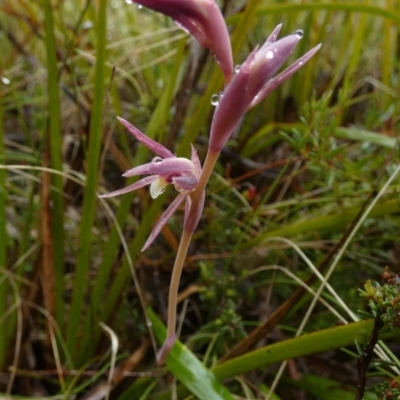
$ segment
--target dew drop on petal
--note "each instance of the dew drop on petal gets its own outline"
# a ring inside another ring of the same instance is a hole
[[[268,52],[267,50],[266,57],[268,59],[272,59],[274,58],[274,54],[273,51],[269,50]]]
[[[296,36],[300,39],[303,37],[304,33],[302,30],[297,30],[295,33]]]
[[[303,61],[301,61],[297,63],[299,64],[297,65],[302,66],[303,65]]]
[[[211,103],[213,106],[217,106],[220,100],[220,95],[218,94],[213,94],[211,97]]]
[[[154,157],[152,161],[152,163],[154,163],[158,164],[162,162],[164,160],[160,157]]]
[[[237,73],[240,71],[241,65],[236,65],[234,69],[234,72]]]
[[[7,78],[3,76],[2,78],[1,76],[1,82],[2,80],[3,84],[8,85],[10,84],[10,80]]]

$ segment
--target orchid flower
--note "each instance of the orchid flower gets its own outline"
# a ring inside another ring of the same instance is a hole
[[[219,100],[212,122],[210,137],[210,151],[218,153],[222,150],[233,131],[246,111],[253,107],[272,91],[291,76],[307,62],[319,49],[320,44],[308,52],[296,61],[281,73],[274,77],[275,74],[292,52],[299,41],[303,37],[303,33],[300,29],[293,34],[276,41],[276,40],[282,25],[278,25],[271,34],[261,48],[257,48],[250,54],[246,60],[240,67],[230,83],[226,88]]]
[[[181,157],[177,157],[166,148],[148,137],[124,119],[118,118],[122,124],[136,139],[158,155],[149,163],[135,167],[122,175],[128,177],[140,175],[150,175],[126,187],[106,194],[98,196],[104,198],[113,197],[150,185],[150,195],[154,199],[164,192],[168,185],[172,184],[179,193],[177,197],[166,210],[154,227],[142,250],[146,250],[158,235],[169,219],[182,203],[187,198],[187,205],[185,215],[185,225],[187,218],[187,213],[191,203],[189,195],[197,186],[202,171],[199,159],[196,151],[192,145],[191,160]]]
[[[136,3],[166,15],[172,18],[178,26],[195,37],[200,45],[211,50],[220,66],[225,77],[226,84],[230,82],[233,72],[232,52],[229,35],[223,16],[220,10],[214,0],[131,0]]]

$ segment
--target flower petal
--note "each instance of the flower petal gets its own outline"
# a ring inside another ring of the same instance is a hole
[[[175,157],[173,153],[163,146],[157,142],[151,139],[131,124],[127,121],[119,117],[117,117],[121,123],[139,142],[143,144],[155,153],[164,158],[170,158]]]
[[[121,189],[105,194],[97,196],[100,198],[107,198],[116,196],[127,193],[133,191],[150,184],[159,179],[158,175],[153,175],[155,176],[149,176],[142,179],[122,189]]]
[[[177,24],[181,28],[193,35],[202,46],[210,49],[215,56],[225,76],[225,84],[228,84],[232,77],[233,69],[233,63],[231,45],[228,30],[223,16],[219,8],[214,0],[133,0],[134,2],[164,14],[172,18]]]
[[[191,147],[191,161],[193,162],[194,166],[195,174],[198,179],[199,179],[202,172],[201,164],[196,150],[192,144]]]
[[[241,66],[239,71],[235,75],[230,83],[226,88],[217,106],[213,116],[210,134],[209,149],[214,152],[218,152],[222,150],[235,128],[244,114],[248,105],[251,100],[248,95],[248,88],[251,77],[251,72],[252,66],[257,51],[253,51]]]
[[[124,177],[146,174],[156,174],[164,177],[170,174],[175,173],[180,174],[178,173],[189,172],[194,173],[194,165],[192,161],[186,158],[181,157],[177,157],[162,159],[158,157],[155,157],[152,162],[142,165],[136,167],[130,170],[123,174]]]
[[[315,53],[321,48],[321,43],[309,51],[297,60],[287,68],[275,77],[267,82],[258,93],[250,104],[248,108],[249,109],[253,107],[257,104],[286,80],[289,78],[298,70],[308,61],[312,58]]]
[[[198,178],[193,175],[189,175],[191,176],[184,176],[172,177],[172,181],[175,186],[176,190],[180,191],[184,190],[187,191],[191,191],[195,189],[198,183]]]
[[[169,219],[182,203],[185,198],[187,197],[188,193],[186,192],[181,192],[178,196],[170,205],[161,217],[154,227],[150,235],[142,249],[142,252],[148,248],[152,243],[158,235]]]
[[[293,34],[285,37],[275,42],[268,42],[261,47],[259,51],[257,51],[254,62],[251,69],[251,77],[248,96],[249,96],[249,104],[263,87],[267,81],[269,81],[284,63],[293,51],[297,44],[301,39],[302,36],[298,33]]]
[[[196,210],[191,210],[192,205],[192,201],[189,195],[187,198],[186,205],[185,207],[184,222],[184,227],[189,231],[194,231],[196,228],[201,217],[204,207],[205,196],[205,192],[204,190],[201,196],[199,204]]]
[[[153,199],[156,199],[160,194],[164,193],[169,183],[164,179],[163,178],[159,178],[153,182],[150,186],[150,194]]]
[[[275,28],[265,42],[261,48],[261,49],[270,44],[271,43],[275,42],[277,38],[282,27],[282,23]]]

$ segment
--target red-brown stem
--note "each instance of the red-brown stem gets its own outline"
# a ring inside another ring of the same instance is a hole
[[[158,356],[158,363],[162,364],[167,356],[173,344],[169,339],[175,337],[177,310],[177,300],[178,296],[180,279],[190,242],[196,226],[193,226],[191,230],[184,226],[172,273],[169,292],[168,313],[168,325],[166,342]],[[207,184],[219,155],[219,152],[208,151],[202,173],[198,185],[191,195],[192,204],[189,213],[194,215],[201,202],[202,195]]]

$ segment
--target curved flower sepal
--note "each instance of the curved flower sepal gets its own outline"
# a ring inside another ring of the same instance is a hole
[[[197,186],[202,172],[201,165],[196,151],[192,145],[191,160],[176,156],[162,145],[149,138],[128,122],[120,118],[118,118],[127,130],[141,143],[160,156],[154,158],[151,162],[135,167],[122,175],[125,177],[144,175],[150,175],[126,187],[107,194],[100,195],[99,198],[107,198],[116,196],[136,190],[145,186],[150,185],[150,193],[152,198],[156,198],[163,193],[168,185],[172,184],[179,193],[178,197],[171,203],[154,227],[141,251],[143,251],[148,248],[158,235],[169,219],[186,198],[190,200],[189,195]],[[189,209],[186,206],[185,215],[185,221],[187,220],[186,213]]]
[[[168,16],[172,18],[178,26],[192,35],[196,38],[200,45],[211,50],[220,66],[225,77],[225,83],[228,84],[231,79],[233,72],[233,62],[231,46],[229,35],[222,13],[214,0],[132,0],[136,3]]]
[[[282,72],[276,76],[274,76],[293,51],[298,42],[302,39],[303,33],[300,29],[293,34],[276,41],[281,25],[278,25],[266,41],[260,48],[256,48],[247,58],[224,91],[215,111],[211,126],[209,147],[212,152],[217,153],[221,151],[230,137],[233,131],[245,113],[259,102],[273,90],[291,76],[307,62],[319,49],[320,44],[304,55]]]

